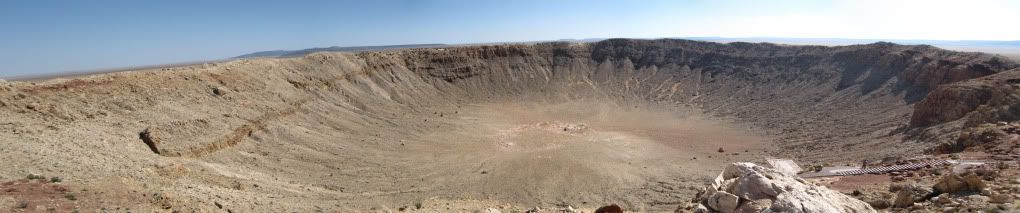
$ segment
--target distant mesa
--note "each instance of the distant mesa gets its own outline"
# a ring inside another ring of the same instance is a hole
[[[302,56],[310,53],[319,52],[349,52],[372,51],[397,49],[416,48],[430,48],[450,46],[446,44],[440,44],[417,44],[395,45],[373,46],[355,46],[341,47],[337,46],[320,48],[313,48],[298,50],[277,50],[256,52],[234,57],[235,58],[248,58],[271,57],[291,57]]]

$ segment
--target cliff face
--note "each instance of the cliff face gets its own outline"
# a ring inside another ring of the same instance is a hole
[[[914,106],[914,112],[910,123],[914,126],[927,126],[940,124],[965,118],[964,127],[971,127],[985,123],[992,123],[1001,121],[1008,122],[1017,120],[1020,115],[1020,91],[1016,90],[1020,87],[1020,68],[982,77],[973,79],[962,82],[943,85],[935,89],[923,100]]]
[[[1012,142],[1005,135],[991,134],[984,134],[1003,124],[1020,120],[1020,69],[1015,69],[956,83],[942,85],[934,90],[922,101],[914,105],[914,112],[909,123],[920,130],[914,134],[922,139],[936,142],[929,150],[938,153],[946,153],[957,152],[980,145],[990,146],[1001,145]]]

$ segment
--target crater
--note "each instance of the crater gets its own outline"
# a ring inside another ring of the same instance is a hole
[[[833,47],[738,43],[725,44],[672,39],[650,40],[612,39],[593,43],[545,43],[410,49],[352,53],[316,53],[294,58],[243,59],[165,71],[122,72],[35,83],[15,82],[0,94],[0,116],[17,121],[18,126],[54,126],[41,131],[0,131],[3,138],[19,138],[0,142],[7,153],[0,160],[37,169],[71,171],[67,178],[85,178],[135,191],[164,193],[160,206],[177,204],[202,211],[214,206],[245,212],[316,211],[318,207],[334,207],[354,211],[382,210],[421,205],[464,204],[553,207],[567,205],[588,208],[614,203],[631,210],[673,211],[726,164],[737,161],[763,162],[768,158],[790,158],[806,164],[856,162],[893,156],[916,155],[958,133],[956,123],[978,107],[959,102],[961,96],[981,97],[983,85],[948,86],[1017,68],[1017,64],[992,55],[946,51],[929,46],[913,46],[884,43]],[[165,175],[152,165],[173,165],[184,173]],[[11,178],[26,168],[0,168],[0,173]],[[999,110],[985,117],[1010,117],[1009,110]],[[987,103],[1014,103],[1006,95]],[[228,93],[209,92],[211,88],[230,88]],[[75,165],[51,162],[81,162]]]

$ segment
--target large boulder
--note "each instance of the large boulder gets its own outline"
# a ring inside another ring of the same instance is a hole
[[[939,192],[937,193],[947,193],[970,192],[979,192],[987,186],[983,181],[979,175],[971,173],[965,176],[961,176],[958,174],[950,174],[944,175],[940,181],[933,188]]]
[[[928,187],[917,184],[910,184],[899,189],[896,195],[894,202],[894,206],[899,208],[903,208],[912,206],[916,202],[922,202],[928,199],[933,196],[933,191],[931,187]]]
[[[866,203],[830,189],[809,183],[801,178],[785,174],[772,169],[759,166],[752,163],[743,162],[731,164],[694,200],[699,207],[714,212],[828,212],[836,213],[845,212],[877,212]]]

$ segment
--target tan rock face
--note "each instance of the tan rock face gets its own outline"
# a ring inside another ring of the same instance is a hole
[[[937,89],[933,91],[922,101],[915,106],[911,119],[910,124],[914,126],[926,126],[936,124],[961,118],[987,102],[992,96],[991,91],[984,87],[970,87],[955,85],[948,85]]]
[[[912,206],[916,202],[921,202],[931,196],[933,192],[931,187],[924,186],[916,184],[912,184],[902,188],[897,192],[896,197],[894,201],[894,206],[899,208],[903,208]]]
[[[948,174],[942,177],[942,179],[933,187],[940,193],[974,192],[978,192],[987,187],[981,178],[975,174],[970,174],[966,176],[962,177],[957,174]]]
[[[774,170],[759,166],[752,163],[734,163],[725,169],[714,182],[706,188],[706,192],[713,192],[695,200],[707,205],[707,210],[722,212],[759,212],[763,210],[775,212],[876,212],[867,203],[826,188],[808,183],[800,178],[783,174]]]
[[[1014,120],[1020,117],[1015,113],[1020,107],[1020,98],[1017,94],[1020,75],[1020,69],[1014,69],[987,76],[951,84],[943,85],[933,90],[922,100],[916,104],[910,122],[911,126],[927,126],[939,124],[963,118],[975,112],[966,123],[971,126],[983,123],[992,123],[1005,120]]]

